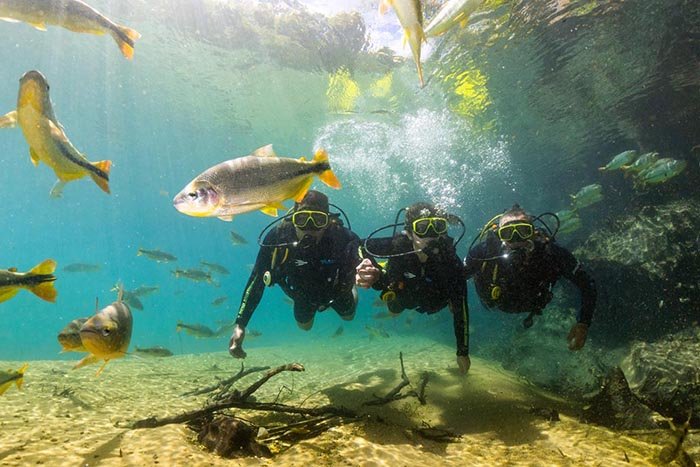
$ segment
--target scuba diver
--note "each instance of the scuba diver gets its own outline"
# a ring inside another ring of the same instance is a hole
[[[465,260],[466,276],[473,277],[477,293],[485,306],[509,313],[530,312],[523,322],[525,328],[532,327],[534,315],[540,315],[552,298],[552,288],[562,276],[579,288],[581,295],[581,307],[576,317],[576,323],[569,332],[567,339],[569,350],[579,350],[584,346],[596,304],[596,290],[594,281],[570,252],[555,243],[556,229],[553,233],[540,218],[546,215],[556,216],[548,212],[536,217],[530,216],[516,203],[512,208],[490,220],[474,241]],[[543,224],[547,230],[533,226],[538,221]],[[474,246],[475,242],[485,237],[484,241]]]
[[[291,212],[266,227],[261,233],[259,238],[260,250],[244,292],[229,345],[229,353],[236,358],[246,358],[246,353],[242,347],[245,336],[245,329],[261,299],[265,288],[278,284],[294,302],[294,316],[299,327],[304,330],[311,330],[316,312],[332,307],[343,320],[353,320],[357,304],[357,292],[354,286],[354,269],[359,260],[358,253],[359,237],[345,226],[337,214],[329,212],[329,202],[326,195],[311,189]],[[260,239],[270,229],[262,242]]]
[[[395,223],[376,230],[365,240],[361,253],[364,258],[356,269],[355,282],[357,286],[381,290],[380,298],[385,302],[390,313],[397,316],[405,309],[415,309],[420,313],[433,314],[448,306],[453,315],[453,322],[457,351],[457,362],[461,373],[466,374],[470,367],[468,326],[469,322],[466,289],[466,279],[462,262],[456,253],[456,243],[448,234],[448,225],[455,222],[464,225],[459,218],[450,215],[429,203],[416,203],[405,209],[404,230],[396,235],[396,227],[402,225],[398,220],[401,210],[397,214]],[[391,227],[395,229],[393,237],[381,238],[371,238],[377,232]],[[375,258],[387,258],[385,266],[381,266]]]

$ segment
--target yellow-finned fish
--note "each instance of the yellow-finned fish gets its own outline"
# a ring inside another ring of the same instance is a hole
[[[234,215],[259,210],[270,216],[277,216],[278,209],[287,210],[281,202],[290,199],[300,201],[308,191],[316,174],[328,186],[339,189],[341,184],[331,169],[327,152],[322,149],[317,150],[312,161],[307,161],[303,158],[297,159],[278,157],[274,152],[271,144],[255,150],[252,155],[226,161],[208,169],[193,180],[174,198],[173,204],[176,209],[184,214],[196,217],[216,217],[225,221],[231,221]]]
[[[44,300],[51,302],[55,302],[57,294],[53,284],[56,278],[53,274],[56,267],[56,262],[51,259],[47,259],[26,273],[17,272],[17,268],[11,268],[7,270],[0,270],[0,302],[3,302],[15,296],[21,288],[25,288]]]
[[[133,324],[133,318],[128,305],[122,301],[122,290],[120,290],[117,301],[104,308],[88,319],[80,328],[80,337],[83,345],[90,354],[75,365],[74,369],[93,363],[104,360],[102,367],[97,371],[96,376],[101,373],[109,361],[126,355],[131,339]]]
[[[130,28],[115,23],[85,3],[79,0],[0,0],[0,20],[12,22],[24,22],[41,31],[46,31],[46,24],[59,26],[74,32],[95,34],[100,35],[111,34],[125,58],[132,59],[134,51],[134,42],[142,36],[138,32]]]
[[[420,58],[421,52],[421,45],[426,39],[423,27],[423,19],[422,8],[420,0],[381,0],[379,7],[380,14],[385,14],[389,7],[393,7],[404,31],[404,43],[408,42],[411,49],[414,61],[416,65],[421,88],[424,86],[423,72]]]
[[[11,386],[14,382],[18,389],[20,389],[23,383],[23,379],[25,371],[28,367],[28,363],[25,363],[22,367],[17,370],[5,370],[7,371],[0,370],[0,395],[4,394]]]
[[[471,14],[478,9],[485,0],[448,0],[442,5],[440,9],[429,22],[425,29],[425,35],[428,37],[435,37],[443,34],[457,24],[459,24],[464,28]]]
[[[109,193],[109,173],[112,162],[108,160],[92,163],[72,145],[55,116],[49,94],[49,85],[45,77],[38,71],[29,71],[21,77],[17,105],[17,109],[0,118],[0,128],[19,125],[29,146],[31,161],[36,167],[41,161],[53,169],[59,180],[51,191],[52,197],[60,197],[65,184],[89,175],[104,192]]]

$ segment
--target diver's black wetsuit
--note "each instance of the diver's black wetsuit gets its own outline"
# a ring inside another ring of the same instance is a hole
[[[489,233],[486,240],[472,248],[465,260],[465,264],[467,277],[474,277],[475,287],[482,302],[488,307],[496,307],[502,311],[510,313],[530,312],[531,314],[540,314],[552,298],[551,290],[560,278],[564,277],[578,287],[581,293],[581,307],[576,318],[578,323],[591,324],[596,302],[596,290],[594,281],[582,268],[580,264],[568,250],[558,245],[541,231],[537,231],[534,242],[534,249],[526,258],[518,252],[506,252],[495,234]]]
[[[382,291],[382,296],[386,298],[386,294],[392,292],[396,294],[395,299],[387,301],[387,306],[392,313],[399,313],[406,309],[414,309],[421,313],[433,314],[448,306],[453,315],[453,322],[458,356],[469,356],[469,337],[468,330],[469,320],[466,291],[466,281],[463,264],[457,255],[451,237],[444,237],[437,243],[431,243],[427,249],[428,257],[425,263],[421,263],[417,254],[410,254],[389,259],[379,280],[372,287]],[[380,238],[367,240],[367,250],[362,253],[374,261],[369,252],[384,255],[396,254],[414,251],[413,242],[402,232],[391,238]],[[438,244],[437,251],[432,249]]]
[[[297,246],[261,247],[253,270],[247,283],[235,323],[245,328],[261,299],[265,288],[263,277],[266,271],[270,271],[273,284],[279,284],[287,296],[294,300],[294,318],[300,323],[308,323],[313,318],[316,311],[330,306],[342,317],[352,316],[355,310],[356,302],[353,291],[355,268],[359,261],[358,249],[359,239],[357,235],[341,225],[339,221],[333,219],[317,244],[314,240],[300,242]],[[284,220],[269,232],[263,241],[263,245],[273,245],[296,242],[297,238],[293,224],[288,220]]]

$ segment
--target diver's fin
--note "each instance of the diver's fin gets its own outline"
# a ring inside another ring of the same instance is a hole
[[[302,185],[298,192],[293,195],[292,198],[293,198],[295,202],[299,203],[301,202],[311,186],[313,182],[313,178],[309,177],[307,181]]]
[[[252,155],[258,157],[277,157],[277,156],[273,149],[273,145],[272,144],[268,144],[268,145],[261,147],[257,149],[252,152]]]
[[[322,172],[319,175],[320,180],[327,185],[335,189],[341,189],[341,184],[340,182],[332,170],[330,168]],[[320,149],[316,151],[313,160],[314,162],[321,163],[325,162],[325,163],[329,164],[329,157],[327,153],[324,149]]]
[[[47,31],[45,23],[41,22],[36,22],[32,23],[27,23],[36,29],[40,31]]]
[[[34,149],[30,147],[29,152],[30,150],[30,158],[32,163],[35,167],[39,165],[40,159],[38,155]]]
[[[57,180],[55,184],[53,186],[49,193],[50,197],[54,199],[61,198],[63,194],[63,191],[67,183],[67,182],[61,180]]]
[[[82,359],[75,365],[74,365],[72,369],[77,369],[85,366],[90,364],[97,363],[100,359],[94,355],[93,354],[89,354]]]
[[[226,222],[231,222],[233,219],[233,215],[226,215],[222,216],[218,216],[218,220],[219,219]]]
[[[260,209],[261,212],[269,216],[276,217],[278,216],[278,210],[275,206],[268,205]]]
[[[19,288],[15,287],[11,287],[13,288],[8,288],[5,290],[0,290],[0,302],[3,302],[8,300],[15,296],[19,291]]]
[[[391,0],[381,0],[379,4],[379,6],[378,10],[380,15],[385,15],[391,5]]]
[[[3,116],[0,116],[0,128],[12,128],[16,126],[17,122],[17,111],[13,110]]]
[[[141,34],[130,28],[123,26],[117,26],[112,30],[112,35],[124,57],[132,60],[134,52],[134,42],[140,38]]]
[[[109,160],[98,161],[100,162],[91,163],[91,165],[100,171],[97,173],[90,170],[90,175],[94,182],[105,192],[109,194],[110,193],[109,182],[109,173],[111,168],[112,162]]]

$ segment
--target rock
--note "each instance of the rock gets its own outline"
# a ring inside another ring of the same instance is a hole
[[[614,367],[608,373],[603,382],[600,392],[590,400],[582,415],[582,420],[616,429],[647,429],[656,428],[657,424],[653,418],[653,412],[638,400],[632,392],[622,370],[618,367]]]
[[[685,420],[692,409],[691,425],[697,426],[700,420],[700,328],[693,328],[666,337],[654,343],[637,342],[633,345],[628,355],[622,362],[622,368],[629,381],[631,390],[647,405],[667,417],[679,420]]]
[[[612,220],[609,226],[594,231],[583,244],[573,252],[596,280],[598,291],[598,304],[593,322],[592,334],[614,345],[637,340],[654,340],[666,334],[684,329],[700,320],[700,251],[698,246],[700,227],[700,206],[696,200],[688,199],[632,209]]]
[[[265,457],[271,457],[272,455],[268,448],[255,440],[258,429],[238,419],[225,416],[218,416],[203,424],[198,434],[198,441],[208,449],[225,458],[231,458],[252,456]]]

